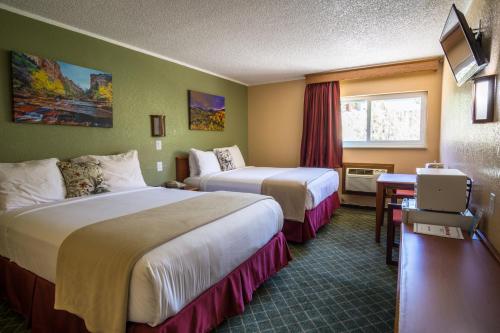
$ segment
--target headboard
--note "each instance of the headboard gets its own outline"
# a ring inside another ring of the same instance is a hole
[[[188,155],[185,155],[181,156],[177,156],[176,159],[176,180],[180,182],[184,182],[184,179],[188,178],[190,174],[189,165],[189,159]]]

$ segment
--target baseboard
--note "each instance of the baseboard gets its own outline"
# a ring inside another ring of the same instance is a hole
[[[351,208],[361,209],[368,210],[375,210],[376,208],[371,206],[367,206],[361,205],[352,204],[342,203],[341,205],[342,207]]]

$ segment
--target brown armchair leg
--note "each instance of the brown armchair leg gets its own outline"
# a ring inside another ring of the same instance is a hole
[[[393,224],[392,228],[393,232],[392,230],[393,234],[393,247],[399,248],[399,242],[396,241],[396,236],[395,229],[396,231],[396,226]]]
[[[401,209],[401,205],[390,203],[388,206],[388,212],[387,217],[388,215],[387,231],[386,254],[386,264],[389,265],[397,265],[397,261],[392,260],[392,252],[394,244],[395,230],[395,226],[393,222],[393,212],[395,208],[397,208]]]
[[[387,265],[391,265],[393,264],[392,255],[393,244],[394,238],[394,234],[392,226],[392,217],[390,217],[392,213],[392,209],[389,209],[388,212],[387,234],[386,251],[386,263]]]

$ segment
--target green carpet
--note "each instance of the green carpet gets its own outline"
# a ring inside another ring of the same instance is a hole
[[[254,294],[254,298],[241,316],[231,318],[218,327],[217,332],[392,332],[395,310],[397,268],[385,265],[385,236],[380,245],[374,242],[375,211],[349,208],[342,208],[336,211],[331,223],[320,230],[316,238],[303,245],[289,245],[293,258],[289,265],[261,286]],[[384,227],[382,234],[386,236]]]
[[[246,306],[245,312],[224,322],[214,332],[392,332],[394,319],[397,275],[397,268],[385,266],[385,237],[379,245],[374,242],[374,233],[375,215],[373,211],[349,208],[342,208],[337,211],[330,224],[322,228],[315,239],[303,245],[290,245],[293,258],[289,265],[262,285],[254,294],[252,302]],[[23,327],[23,319],[10,311],[4,303],[0,303],[0,332],[30,332]],[[381,233],[385,236],[385,228]]]

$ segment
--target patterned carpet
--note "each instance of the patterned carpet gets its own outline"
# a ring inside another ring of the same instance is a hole
[[[323,228],[318,234],[317,238],[304,245],[289,245],[294,259],[288,266],[269,280],[254,293],[254,297],[241,316],[230,318],[213,332],[377,332],[392,332],[394,319],[397,275],[397,268],[385,266],[385,246],[374,244],[374,211],[350,208],[340,208],[336,213],[331,223]],[[0,332],[30,332],[23,326],[23,319],[8,309],[4,302],[0,302]],[[381,244],[385,244],[384,237]]]

